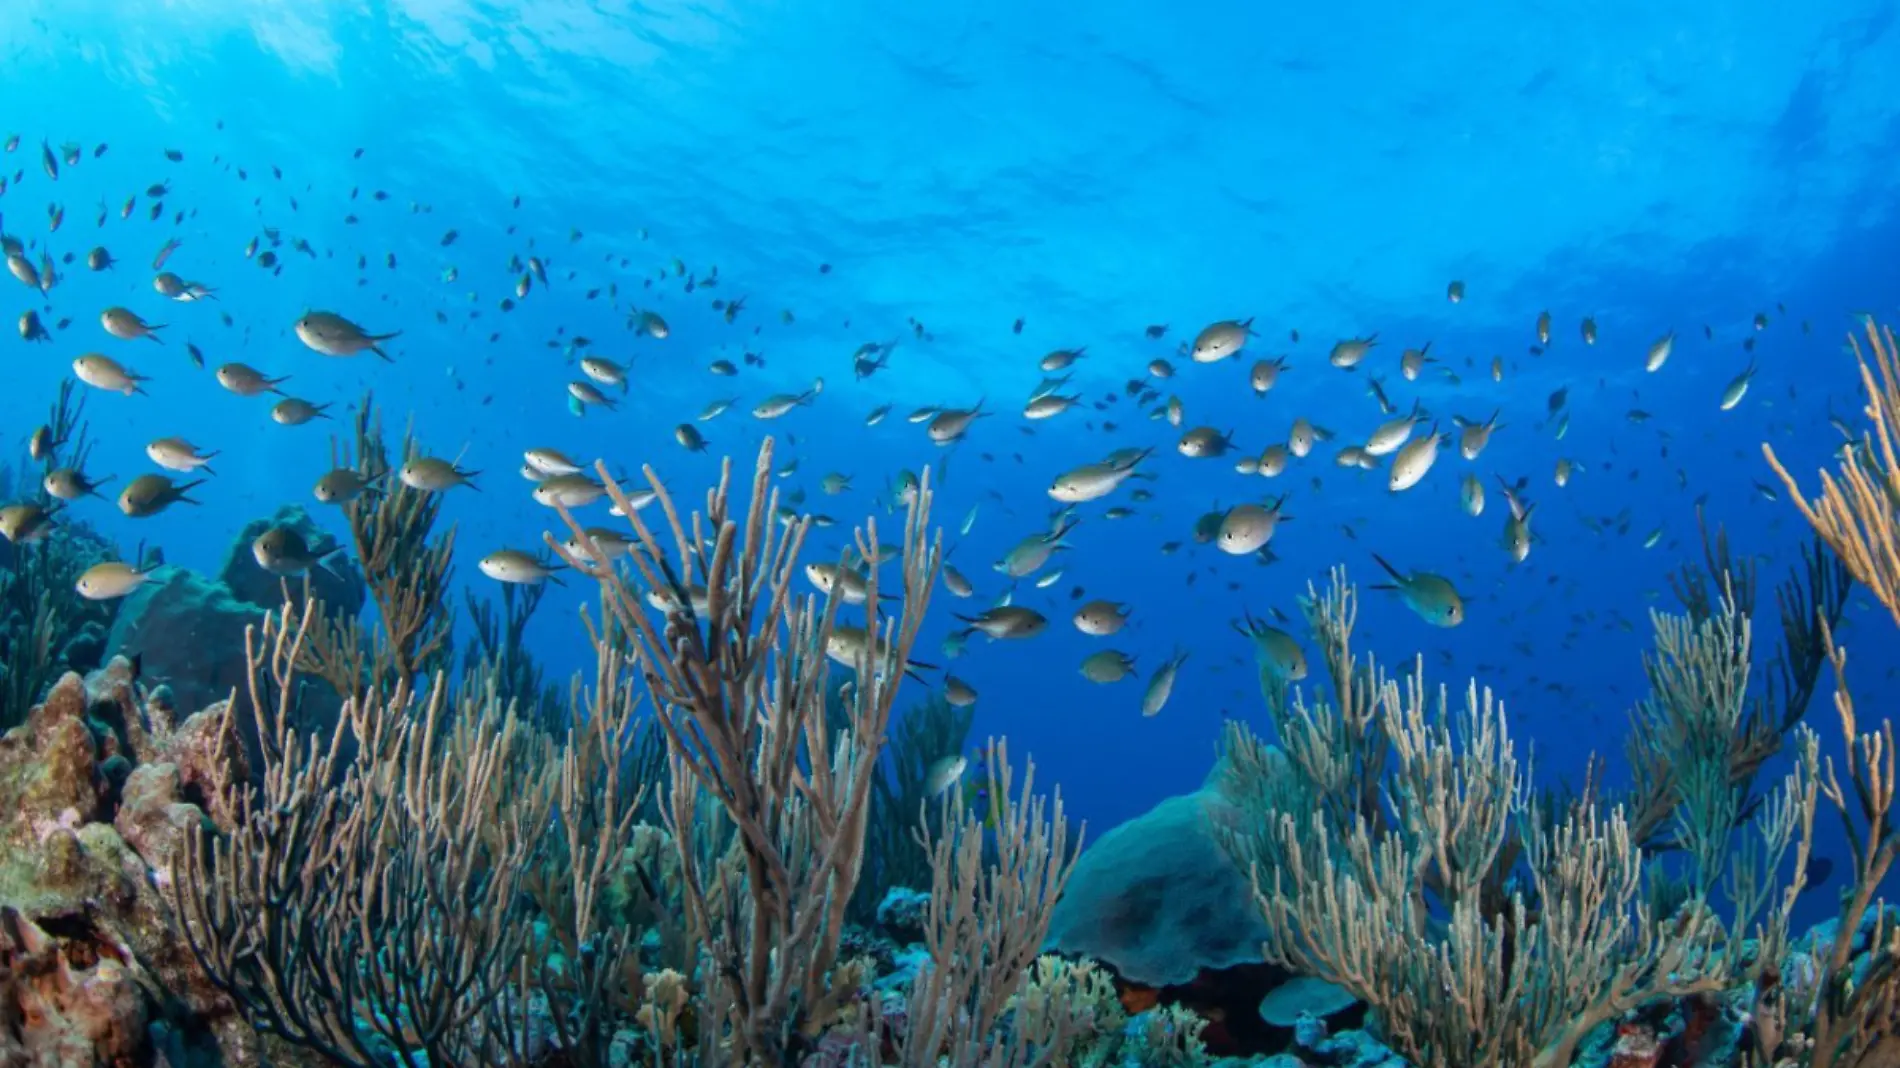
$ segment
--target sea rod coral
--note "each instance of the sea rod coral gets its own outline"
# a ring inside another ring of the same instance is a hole
[[[1425,685],[1421,660],[1402,682],[1352,652],[1355,592],[1338,570],[1327,590],[1310,590],[1304,604],[1333,683],[1333,699],[1311,702],[1283,680],[1264,680],[1280,750],[1238,725],[1229,727],[1225,795],[1237,804],[1224,829],[1227,848],[1252,875],[1269,960],[1335,983],[1372,1006],[1376,1032],[1412,1063],[1430,1068],[1565,1068],[1593,1033],[1646,1007],[1751,990],[1735,1064],[1869,1068],[1892,1064],[1900,1050],[1900,934],[1876,896],[1900,849],[1891,722],[1863,733],[1847,678],[1847,652],[1832,639],[1833,595],[1805,602],[1834,676],[1847,786],[1808,725],[1794,727],[1793,770],[1756,804],[1748,796],[1762,738],[1748,713],[1753,623],[1730,592],[1712,614],[1653,615],[1657,651],[1645,661],[1654,693],[1636,714],[1638,731],[1675,772],[1669,812],[1686,879],[1672,879],[1673,859],[1642,845],[1626,808],[1593,784],[1570,798],[1534,793],[1498,700],[1472,682],[1459,702]],[[1900,531],[1888,502],[1900,496],[1894,429],[1900,422],[1900,367],[1891,333],[1869,332],[1877,372],[1861,359],[1873,431],[1803,511],[1825,542],[1900,622]],[[1824,800],[1846,826],[1854,861],[1831,940],[1810,950],[1795,944],[1789,918],[1807,879],[1815,815]]]

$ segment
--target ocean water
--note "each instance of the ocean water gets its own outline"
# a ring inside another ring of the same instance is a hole
[[[458,526],[458,581],[493,597],[474,560],[498,546],[532,547],[557,522],[516,475],[524,448],[549,445],[629,471],[648,463],[693,500],[728,453],[745,469],[768,430],[813,507],[846,521],[875,512],[886,541],[902,530],[886,489],[899,470],[933,465],[942,480],[935,518],[978,599],[937,595],[919,653],[979,689],[975,736],[1006,735],[1097,833],[1199,783],[1228,716],[1264,725],[1250,652],[1229,621],[1284,611],[1337,564],[1362,584],[1381,578],[1371,554],[1453,579],[1470,617],[1453,631],[1429,627],[1385,593],[1364,591],[1359,646],[1460,690],[1471,676],[1499,691],[1543,781],[1577,776],[1593,750],[1617,768],[1653,609],[1674,607],[1667,576],[1700,555],[1695,502],[1763,567],[1761,645],[1774,638],[1772,582],[1796,563],[1806,529],[1760,457],[1770,440],[1809,487],[1839,440],[1830,413],[1858,422],[1858,380],[1843,344],[1859,313],[1900,319],[1900,75],[1893,3],[1477,6],[1173,4],[570,3],[15,0],[0,8],[0,75],[20,148],[5,161],[4,229],[57,256],[104,243],[121,262],[111,273],[69,266],[44,305],[16,287],[5,310],[71,319],[50,345],[5,338],[0,424],[19,450],[79,352],[106,351],[150,377],[146,396],[91,395],[95,474],[142,474],[145,441],[176,433],[222,453],[199,505],[134,522],[93,501],[82,514],[123,546],[158,544],[173,564],[214,570],[240,525],[295,500],[340,534],[340,518],[308,500],[337,424],[273,425],[266,402],[224,393],[184,348],[292,377],[287,389],[343,415],[365,391],[436,453],[483,472],[444,512]],[[1052,477],[1123,446],[1154,447],[1150,501],[1085,504],[1053,585],[1013,592],[1053,621],[1046,635],[942,653],[955,619],[1010,590],[991,563],[1050,520]],[[1475,464],[1447,452],[1421,486],[1400,494],[1331,457],[1385,419],[1366,389],[1374,375],[1401,408],[1417,400],[1440,426],[1499,412],[1503,428]],[[1254,455],[1305,417],[1340,434],[1273,482],[1176,451],[1180,430],[1150,417],[1167,396]],[[1867,723],[1899,694],[1891,623],[1856,593],[1841,631]],[[1202,513],[1287,494],[1271,565],[1194,543]],[[300,345],[289,326],[310,307],[393,332],[392,361],[324,359]],[[586,663],[578,580],[548,595],[526,641],[556,675]],[[576,334],[634,370],[618,412],[568,413]],[[1019,414],[1046,352],[1082,346],[1076,410],[1032,425]],[[1540,540],[1522,565],[1500,549],[1500,480],[1524,479]],[[1195,366],[1177,350],[1207,322],[1251,317],[1256,334],[1240,359]],[[933,446],[904,412],[982,402],[987,413],[953,449]],[[152,291],[150,260],[169,238],[183,242],[165,266],[217,289],[217,301],[175,305]],[[1132,605],[1131,626],[1109,642],[1067,624],[1079,595]],[[107,338],[96,316],[118,303],[166,325],[164,345]],[[1079,676],[1081,658],[1111,644],[1137,656],[1137,678],[1099,687]],[[1189,656],[1166,710],[1141,716],[1142,682],[1177,648]],[[693,455],[671,433],[718,397],[738,398]],[[747,414],[768,393],[801,391],[821,376],[823,395],[774,423]],[[1377,333],[1379,345],[1356,372],[1327,365],[1334,341]],[[40,141],[86,148],[54,185],[38,171]],[[1292,366],[1264,399],[1247,387],[1248,364],[1274,354]],[[1470,469],[1493,491],[1480,519],[1459,510],[1459,478]],[[528,255],[545,261],[550,282],[502,310]],[[853,351],[895,339],[889,369],[855,381]],[[268,229],[280,234],[281,271],[262,270],[244,247]],[[1436,362],[1413,384],[1398,374],[1399,353],[1429,343]],[[1679,341],[1661,373],[1644,373],[1644,350],[1672,329]],[[1733,411],[1716,399],[1752,358],[1759,371]],[[664,341],[628,329],[633,307],[666,317]],[[1839,745],[1825,686],[1809,718]],[[826,498],[819,476],[849,473],[852,491]],[[845,543],[843,525],[812,537],[828,557]],[[162,218],[146,217],[150,184],[167,183]],[[1534,321],[1548,309],[1554,337],[1535,354]],[[707,364],[763,355],[730,379]],[[1836,827],[1824,819],[1821,851],[1841,857]],[[1568,390],[1561,440],[1548,401]],[[738,298],[731,323],[710,302]]]

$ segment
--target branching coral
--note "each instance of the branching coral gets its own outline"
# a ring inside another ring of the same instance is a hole
[[[1770,911],[1767,875],[1776,870],[1802,822],[1800,770],[1759,814],[1760,845],[1730,869],[1726,890],[1735,910],[1725,930],[1702,894],[1668,917],[1649,912],[1640,898],[1646,861],[1621,808],[1602,811],[1586,800],[1554,813],[1539,808],[1519,767],[1500,703],[1473,683],[1456,709],[1442,688],[1432,701],[1419,663],[1404,686],[1384,679],[1351,726],[1326,715],[1326,705],[1277,719],[1288,756],[1280,761],[1241,727],[1231,731],[1226,790],[1241,814],[1227,829],[1227,846],[1252,873],[1257,901],[1270,932],[1264,951],[1269,960],[1336,983],[1373,1006],[1380,1030],[1393,1047],[1426,1068],[1474,1068],[1502,1063],[1561,1068],[1591,1028],[1651,999],[1718,990],[1747,975],[1739,939],[1762,918],[1778,943],[1793,896]],[[1700,626],[1659,619],[1666,654],[1655,670],[1682,693],[1720,705],[1704,718],[1734,720],[1740,680],[1697,673],[1711,664],[1735,671],[1741,622],[1726,617]],[[1350,662],[1350,592],[1337,572],[1328,595],[1310,597],[1331,677],[1358,687],[1377,675]],[[1698,854],[1697,887],[1713,886],[1727,864],[1727,849]],[[1384,800],[1373,813],[1352,802],[1370,789]],[[1354,768],[1387,768],[1381,777],[1357,779]],[[1513,888],[1505,879],[1515,871],[1525,880]]]
[[[109,548],[84,528],[62,527],[35,544],[11,546],[11,566],[0,567],[0,671],[5,675],[0,687],[0,731],[20,722],[63,670],[87,670],[97,664],[117,603],[89,601],[75,593],[76,580],[88,567],[108,556]],[[91,645],[88,657],[77,653],[82,645]]]
[[[864,869],[868,824],[893,701],[939,565],[926,480],[907,523],[899,614],[881,619],[876,577],[871,578],[863,631],[837,622],[838,604],[792,594],[803,523],[779,537],[768,442],[743,522],[730,508],[730,467],[701,514],[683,522],[672,497],[655,484],[677,551],[668,555],[614,484],[645,550],[634,555],[645,597],[622,575],[600,569],[601,619],[583,612],[597,656],[593,675],[574,684],[561,732],[547,735],[515,715],[501,667],[484,659],[453,698],[440,672],[422,695],[397,670],[347,697],[335,728],[306,725],[295,707],[312,644],[341,634],[314,600],[291,601],[249,633],[248,710],[261,745],[263,780],[221,800],[237,814],[227,835],[202,827],[191,833],[170,893],[198,962],[256,1026],[343,1065],[604,1065],[623,1062],[630,1042],[644,1042],[650,1063],[686,1066],[795,1064],[847,1050],[892,1049],[908,1064],[1048,1065],[1060,1043],[1019,1002],[1075,856],[1060,802],[1033,797],[1033,771],[1016,780],[1000,742],[987,755],[991,807],[976,813],[949,802],[911,827],[932,885],[929,954],[901,1022],[880,1012],[866,958],[841,959],[845,911]],[[1161,1064],[1198,1057],[1200,1021],[1179,1010],[1147,1021],[1139,1039],[1100,1040]],[[961,716],[918,718],[919,746],[968,727]],[[828,660],[856,668],[833,713]],[[664,829],[639,822],[653,791]],[[666,605],[664,624],[647,615],[643,600]],[[878,542],[870,524],[857,537],[861,553]],[[898,770],[898,794],[921,770]]]
[[[909,1068],[934,1068],[947,1056],[949,1064],[1011,1068],[1049,1060],[1032,1060],[1034,1038],[1043,1037],[1024,1027],[1003,1028],[1004,1014],[1029,980],[1028,970],[1046,941],[1051,911],[1075,862],[1059,795],[1048,806],[1033,794],[1033,767],[1027,771],[1021,793],[1014,791],[1005,744],[991,744],[986,760],[995,826],[993,835],[985,835],[986,816],[945,799],[940,832],[931,844],[932,890],[924,926],[930,962],[911,988],[905,1030],[899,1041],[899,1063]]]
[[[1833,642],[1831,620],[1819,620],[1836,683],[1834,700],[1846,748],[1847,789],[1842,787],[1830,758],[1820,790],[1840,815],[1853,858],[1851,888],[1843,897],[1832,944],[1809,956],[1796,974],[1771,976],[1782,983],[1765,983],[1758,1004],[1758,1050],[1766,1057],[1797,1055],[1814,1068],[1872,1068],[1900,1058],[1900,930],[1875,896],[1900,856],[1900,829],[1895,822],[1895,741],[1891,719],[1863,734],[1846,674],[1847,652]],[[1820,496],[1809,501],[1768,444],[1762,447],[1768,461],[1815,532],[1900,625],[1900,524],[1894,513],[1900,495],[1900,349],[1891,330],[1868,325],[1865,349],[1854,340],[1871,431],[1844,451],[1835,473],[1822,472]],[[1803,737],[1808,763],[1813,763],[1819,742],[1811,733]],[[1865,957],[1855,960],[1855,937],[1865,936]]]
[[[105,632],[116,610],[116,602],[90,602],[75,593],[75,581],[87,568],[110,554],[110,547],[82,523],[59,526],[48,536],[32,544],[0,545],[0,675],[0,731],[21,721],[63,669],[88,670],[97,664]],[[59,465],[82,468],[92,448],[84,416],[85,398],[65,379],[49,412],[47,425],[56,448],[45,455],[37,472],[23,467],[20,485],[8,485],[0,500],[22,491],[50,509],[59,507],[39,478]],[[93,655],[82,662],[70,653],[78,647],[74,641],[87,631],[97,636]],[[3,481],[12,482],[15,472],[6,472]]]
[[[1895,826],[1895,736],[1889,719],[1874,731],[1860,733],[1854,700],[1846,678],[1847,653],[1830,639],[1830,661],[1836,676],[1835,702],[1844,741],[1848,788],[1844,790],[1831,757],[1818,778],[1818,789],[1840,816],[1853,860],[1849,888],[1843,896],[1832,942],[1801,958],[1794,974],[1769,969],[1758,984],[1755,1038],[1757,1052],[1774,1065],[1791,1055],[1808,1068],[1884,1068],[1900,1056],[1900,930],[1888,908],[1875,898],[1900,855],[1900,827]],[[1803,725],[1800,743],[1804,765],[1812,770],[1819,761],[1819,737]],[[1798,876],[1789,898],[1801,889]],[[1855,944],[1864,935],[1864,950]]]
[[[445,667],[452,652],[452,617],[446,599],[451,573],[454,530],[430,539],[441,507],[440,495],[416,489],[398,480],[371,398],[366,395],[357,412],[352,442],[332,441],[332,468],[352,470],[367,488],[344,505],[356,557],[378,610],[379,629],[370,635],[357,619],[329,619],[312,633],[303,649],[300,670],[323,679],[342,697],[364,695],[364,707]],[[405,434],[401,450],[404,462],[420,454],[413,435]]]
[[[1655,615],[1656,652],[1645,661],[1653,692],[1634,718],[1632,807],[1604,806],[1594,785],[1560,805],[1538,802],[1516,763],[1501,707],[1472,684],[1459,711],[1440,693],[1434,712],[1416,672],[1403,689],[1350,659],[1351,599],[1340,579],[1308,608],[1337,690],[1336,706],[1307,704],[1281,684],[1265,687],[1285,755],[1232,727],[1224,789],[1242,814],[1226,828],[1228,848],[1250,868],[1269,935],[1267,957],[1341,985],[1373,1006],[1376,1026],[1399,1051],[1428,1068],[1499,1065],[1566,1066],[1589,1030],[1646,1002],[1755,984],[1751,1062],[1781,1068],[1874,1068],[1900,1055],[1900,931],[1875,896],[1900,856],[1892,724],[1862,733],[1834,631],[1851,578],[1867,585],[1900,625],[1900,446],[1900,353],[1890,332],[1870,330],[1861,365],[1873,432],[1847,450],[1838,473],[1824,474],[1821,498],[1798,505],[1830,552],[1813,548],[1778,593],[1782,642],[1763,689],[1750,695],[1756,574],[1705,529],[1706,576],[1687,570],[1675,584],[1688,615]],[[1821,800],[1840,813],[1855,859],[1835,931],[1821,946],[1791,952],[1789,918],[1807,877],[1813,821]],[[1844,781],[1801,716],[1827,663],[1836,675],[1835,706],[1847,752]],[[1794,731],[1794,770],[1764,796],[1752,790],[1759,769]],[[1687,881],[1662,880],[1656,849],[1683,847]],[[1799,489],[1769,448],[1764,451],[1793,495]],[[1360,699],[1362,682],[1377,693],[1370,713]]]
[[[266,750],[263,783],[240,800],[241,823],[228,839],[198,827],[179,866],[171,897],[199,963],[258,1028],[317,1051],[335,1063],[370,1068],[392,1056],[405,1067],[505,1064],[515,1055],[505,993],[528,946],[528,928],[516,904],[532,847],[548,827],[551,792],[544,777],[517,772],[518,721],[489,702],[464,703],[451,720],[448,693],[439,686],[420,699],[403,686],[377,706],[350,698],[334,731],[308,736],[297,730],[282,695],[296,693],[295,666],[314,621],[316,605],[308,601],[299,615],[287,608],[251,632],[251,709]]]
[[[935,693],[906,711],[898,720],[874,784],[863,871],[851,907],[851,918],[858,923],[870,923],[886,893],[895,887],[921,888],[931,877],[930,856],[927,844],[939,832],[943,809],[929,804],[931,767],[940,759],[964,750],[973,717],[973,707],[959,708]],[[919,837],[918,818],[925,822],[924,835]]]
[[[1849,444],[1835,473],[1821,472],[1821,495],[1810,502],[1781,462],[1770,444],[1763,443],[1764,455],[1806,520],[1842,561],[1855,580],[1868,588],[1900,627],[1900,528],[1896,527],[1895,511],[1900,505],[1900,362],[1900,350],[1892,331],[1869,324],[1866,349],[1851,337],[1868,403],[1864,410],[1872,425],[1871,433]]]
[[[549,588],[545,583],[532,585],[508,583],[501,585],[499,613],[493,600],[476,597],[472,591],[465,591],[465,602],[475,634],[464,650],[464,675],[470,680],[492,681],[499,698],[514,702],[522,716],[557,736],[565,730],[563,696],[559,687],[547,684],[540,666],[528,652],[523,641],[526,628]]]
[[[514,1005],[524,1015],[532,994],[544,998],[552,1042],[567,1053],[567,1062],[576,1066],[607,1065],[616,1020],[637,1014],[643,989],[636,942],[639,930],[616,922],[606,902],[625,845],[634,837],[647,781],[630,775],[622,755],[632,746],[639,724],[629,665],[620,651],[604,643],[589,688],[577,688],[577,714],[546,758],[521,765],[526,778],[518,784],[533,792],[533,769],[544,760],[555,783],[551,833],[545,835],[523,874],[523,889],[536,903],[547,933],[542,944],[528,946],[530,958]],[[526,1015],[515,1021],[515,1030],[527,1031]]]
[[[4,672],[4,685],[0,687],[0,732],[21,722],[58,674],[57,643],[62,627],[52,594],[33,581],[31,564],[17,560],[15,568],[0,573],[0,602],[7,614],[0,622],[0,672]]]
[[[1038,959],[1029,971],[1021,992],[1011,1004],[1014,1027],[1031,1048],[1043,1051],[1049,1063],[1084,1068],[1101,1068],[1111,1062],[1128,1019],[1110,974],[1090,960],[1072,962],[1051,954]]]
[[[858,991],[833,979],[846,910],[861,871],[870,799],[892,707],[941,562],[940,540],[930,534],[927,481],[911,507],[901,563],[902,599],[895,619],[883,618],[878,572],[868,576],[864,628],[847,632],[836,621],[838,601],[798,597],[793,589],[808,519],[793,518],[781,537],[769,438],[760,450],[745,516],[733,513],[729,459],[702,512],[687,518],[651,468],[643,470],[673,537],[668,549],[603,463],[597,472],[638,538],[630,558],[646,593],[665,606],[665,622],[655,625],[635,588],[614,569],[588,567],[587,560],[604,558],[592,538],[565,510],[561,513],[586,553],[573,554],[550,534],[546,542],[572,566],[597,576],[614,622],[632,637],[655,716],[666,739],[672,779],[663,807],[671,834],[684,844],[708,818],[731,826],[740,873],[692,848],[680,848],[685,913],[709,961],[699,1030],[702,1047],[740,1063],[779,1064],[809,1045]],[[847,726],[834,737],[826,713],[828,653],[850,664],[857,673],[846,704]],[[856,535],[859,554],[871,557],[879,544],[874,520]]]
[[[1762,765],[1782,751],[1785,738],[1804,717],[1828,655],[1823,631],[1839,622],[1852,581],[1838,557],[1821,542],[1804,546],[1801,566],[1792,568],[1776,588],[1780,641],[1761,675],[1763,685],[1745,695],[1739,717],[1722,740],[1708,743],[1727,746],[1727,785],[1735,791],[1739,812],[1754,808],[1753,783]],[[1622,799],[1638,844],[1651,851],[1682,845],[1670,832],[1682,828],[1681,754],[1670,734],[1677,729],[1666,714],[1658,718],[1638,708],[1625,752],[1634,782]],[[1760,579],[1754,560],[1732,554],[1725,530],[1711,530],[1698,514],[1703,553],[1702,568],[1686,564],[1670,581],[1690,620],[1699,623],[1722,617],[1753,622]],[[1704,790],[1716,789],[1719,777],[1711,760],[1698,764]]]
[[[1690,852],[1699,882],[1693,889],[1705,898],[1720,875],[1736,827],[1742,816],[1742,791],[1733,784],[1732,757],[1743,720],[1751,662],[1752,625],[1730,603],[1722,614],[1697,624],[1690,619],[1651,612],[1657,648],[1643,660],[1652,695],[1638,706],[1632,749],[1653,755],[1654,767],[1667,770],[1668,782],[1674,786],[1675,841]]]

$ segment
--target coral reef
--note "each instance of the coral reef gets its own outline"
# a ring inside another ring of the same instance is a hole
[[[269,582],[239,554],[267,523],[310,524],[294,509],[246,529],[219,582],[171,569],[124,602],[112,632],[123,657],[85,676],[66,673],[0,743],[0,1065],[262,1064],[884,1068],[1094,1066],[1882,1068],[1900,1052],[1900,914],[1874,901],[1896,858],[1892,725],[1862,730],[1833,628],[1850,573],[1900,620],[1900,583],[1885,565],[1900,537],[1885,495],[1900,492],[1900,365],[1889,335],[1872,336],[1875,433],[1805,510],[1824,542],[1780,591],[1782,643],[1755,688],[1753,573],[1705,537],[1706,573],[1683,573],[1683,615],[1656,614],[1649,697],[1636,718],[1633,789],[1544,796],[1531,788],[1499,705],[1473,683],[1458,700],[1426,686],[1421,663],[1397,679],[1352,647],[1356,592],[1339,572],[1304,605],[1325,665],[1323,697],[1263,675],[1274,744],[1234,724],[1208,783],[1081,848],[1081,833],[1000,740],[982,749],[970,788],[927,797],[925,770],[965,746],[969,713],[930,701],[893,720],[898,691],[941,558],[926,476],[910,503],[895,595],[870,576],[864,630],[841,631],[837,603],[792,592],[807,520],[780,523],[769,440],[738,503],[730,463],[696,515],[647,472],[664,528],[648,527],[621,484],[598,470],[635,534],[627,571],[588,567],[599,546],[563,511],[581,554],[550,536],[550,547],[599,584],[599,611],[585,613],[596,663],[561,699],[517,648],[531,597],[487,609],[459,674],[450,670],[449,547],[425,498],[366,498],[347,515],[379,614],[375,631],[355,621],[365,588],[350,581]],[[1800,936],[1788,926],[1822,805],[1846,820],[1854,853],[1836,921]],[[1833,757],[1800,715],[1829,667],[1844,754]],[[342,461],[379,478],[389,461],[367,407]],[[1793,770],[1758,787],[1764,763],[1787,748]],[[874,521],[856,534],[860,556],[880,544]]]
[[[195,828],[231,814],[218,804],[203,808],[193,800],[218,797],[245,772],[225,727],[223,705],[176,722],[172,710],[142,694],[126,660],[119,659],[86,679],[67,673],[25,722],[0,739],[0,1063],[102,1065],[150,1063],[159,1048],[216,1050],[225,1064],[260,1064],[258,1042],[234,1005],[210,984],[196,965],[164,895],[185,838]]]

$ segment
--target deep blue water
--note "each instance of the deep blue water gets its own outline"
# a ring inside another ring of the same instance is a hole
[[[328,462],[326,424],[284,429],[186,363],[183,342],[292,378],[297,395],[343,408],[372,387],[394,425],[410,416],[429,449],[483,471],[480,492],[453,493],[461,581],[492,591],[473,561],[492,547],[533,545],[553,520],[515,475],[523,448],[547,444],[630,468],[649,462],[694,499],[727,451],[746,464],[768,425],[817,508],[846,520],[868,511],[896,470],[951,459],[936,516],[985,603],[1007,587],[987,565],[1047,520],[1053,474],[1125,445],[1156,445],[1154,499],[1117,522],[1088,504],[1055,587],[1016,593],[1054,621],[1038,640],[971,646],[950,668],[982,691],[976,734],[1004,734],[1098,831],[1199,783],[1226,715],[1261,720],[1249,651],[1227,621],[1280,608],[1335,563],[1372,582],[1371,552],[1452,577],[1468,599],[1469,622],[1441,631],[1368,590],[1359,644],[1395,665],[1422,651],[1431,676],[1459,690],[1473,673],[1501,692],[1543,778],[1577,774],[1591,748],[1617,759],[1648,643],[1647,610],[1674,606],[1665,577],[1697,554],[1694,499],[1777,579],[1806,534],[1797,513],[1756,493],[1766,438],[1807,478],[1839,441],[1825,417],[1858,412],[1858,382],[1842,343],[1860,311],[1900,319],[1900,122],[1894,4],[1307,5],[752,4],[69,2],[15,1],[0,8],[0,68],[23,176],[0,200],[6,230],[60,255],[105,243],[123,263],[111,274],[68,268],[49,305],[73,324],[48,346],[5,337],[4,427],[21,442],[79,351],[103,349],[153,377],[147,397],[92,396],[98,472],[142,473],[144,442],[174,432],[224,452],[201,506],[134,523],[101,504],[85,515],[124,544],[159,543],[173,563],[212,569],[242,522],[307,495]],[[1506,423],[1475,466],[1450,454],[1411,492],[1332,466],[1330,445],[1274,483],[1174,453],[1177,435],[1122,394],[1156,356],[1179,370],[1158,388],[1256,454],[1301,415],[1355,439],[1383,420],[1364,386],[1377,373],[1397,402]],[[1153,720],[1139,716],[1141,680],[1095,688],[1076,669],[1101,644],[1065,624],[1073,588],[1134,605],[1134,624],[1115,642],[1150,672],[1178,645],[1192,652],[1170,706]],[[1289,492],[1272,567],[1192,544],[1201,512]],[[1867,723],[1895,698],[1892,625],[1857,593],[1844,629]],[[634,367],[636,388],[622,410],[575,419],[565,410],[573,334]],[[288,329],[311,306],[402,334],[389,363],[316,357]],[[1074,384],[1106,405],[1030,426],[1017,414],[1046,351],[1085,345]],[[529,642],[556,673],[584,663],[580,583],[549,595]],[[1542,541],[1519,567],[1499,549],[1498,478],[1528,477]],[[1205,322],[1252,316],[1259,334],[1243,359],[1196,367],[1175,352]],[[984,399],[993,410],[954,451],[934,448],[903,412]],[[172,236],[184,242],[167,267],[218,288],[217,303],[169,304],[151,290],[149,259]],[[165,346],[106,338],[96,315],[116,303],[168,324]],[[699,457],[674,445],[670,430],[717,396],[738,396]],[[803,389],[820,375],[819,401],[769,425],[746,413],[765,394]],[[552,281],[504,313],[514,255],[543,257]],[[1326,366],[1333,341],[1377,331],[1382,344],[1356,374]],[[1264,400],[1245,388],[1252,357],[1284,352],[1294,368]],[[169,181],[165,220],[117,216],[126,195]],[[1716,408],[1752,337],[1760,373],[1735,411]],[[40,140],[88,148],[53,186],[37,170]],[[244,245],[268,226],[285,237],[279,275],[245,260]],[[938,662],[958,602],[940,591],[920,657]],[[1458,510],[1458,480],[1469,465],[1495,492],[1480,520]],[[856,347],[898,337],[889,371],[853,381]],[[1412,385],[1396,373],[1399,351],[1428,342],[1441,363]],[[629,302],[670,320],[664,342],[627,331]],[[1672,328],[1681,338],[1663,373],[1642,371],[1646,345]],[[1568,388],[1570,429],[1560,442],[1545,419],[1547,396]],[[705,365],[751,351],[767,364],[721,380]],[[823,498],[819,475],[851,473],[853,493]],[[1529,353],[1542,309],[1555,319],[1548,353]],[[660,279],[676,258],[711,290]],[[746,310],[730,325],[709,303],[744,296]],[[1825,693],[1810,718],[1838,744]],[[1551,475],[1560,457],[1581,468],[1565,489]],[[1772,597],[1764,588],[1761,645],[1773,638]],[[67,207],[63,228],[47,233],[47,201]],[[867,429],[864,414],[886,402],[894,417]],[[583,295],[617,283],[618,303]]]

